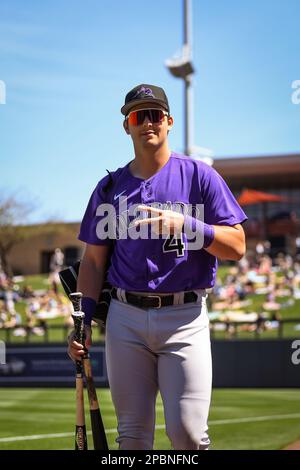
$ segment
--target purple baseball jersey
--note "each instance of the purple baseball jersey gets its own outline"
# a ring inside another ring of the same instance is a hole
[[[120,201],[126,200],[127,208],[136,204],[152,205],[160,202],[162,209],[171,204],[192,205],[203,204],[204,223],[231,226],[242,223],[248,219],[223,179],[213,168],[202,162],[173,152],[164,167],[150,178],[145,180],[132,175],[129,168],[129,163],[115,172],[116,178],[112,189],[107,194],[104,190],[108,180],[107,176],[98,183],[91,197],[81,224],[79,239],[87,243],[97,245],[112,244],[112,239],[99,239],[98,223],[105,216],[97,214],[97,208],[105,202],[113,205],[118,215]],[[109,282],[114,286],[130,291],[158,292],[167,293],[213,287],[215,281],[217,268],[217,259],[204,249],[189,250],[187,238],[183,232],[179,245],[174,237],[169,238],[145,239],[119,238],[115,240],[108,277]],[[128,210],[124,212],[124,219],[128,219]],[[127,221],[133,221],[134,217]]]

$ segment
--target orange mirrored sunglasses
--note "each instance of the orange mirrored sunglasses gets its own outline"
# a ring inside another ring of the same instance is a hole
[[[130,112],[126,118],[128,120],[129,124],[134,126],[138,126],[144,123],[145,118],[148,117],[149,121],[154,124],[158,124],[159,123],[163,120],[164,116],[168,116],[167,112],[160,109],[152,108],[153,109],[149,108],[145,109],[141,109],[134,111]]]

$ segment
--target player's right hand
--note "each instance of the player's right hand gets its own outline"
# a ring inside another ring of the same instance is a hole
[[[92,341],[92,336],[91,327],[87,325],[85,325],[85,343],[83,346],[82,344],[77,342],[74,338],[75,334],[74,330],[69,334],[68,339],[68,350],[67,350],[69,357],[74,361],[83,359],[82,358],[82,356],[86,353],[85,348],[88,349],[91,347]]]

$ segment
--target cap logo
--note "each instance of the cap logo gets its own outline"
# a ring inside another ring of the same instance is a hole
[[[145,98],[150,97],[155,98],[155,97],[152,90],[150,88],[142,87],[136,92],[136,93],[133,97],[133,99],[138,97],[143,98]]]

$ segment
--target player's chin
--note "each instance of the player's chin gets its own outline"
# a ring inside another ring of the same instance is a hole
[[[146,136],[146,138],[142,138],[142,140],[141,142],[144,147],[155,147],[159,145],[160,141],[160,140],[157,135],[152,134],[154,135]]]
[[[141,139],[143,142],[147,142],[155,140],[157,140],[158,136],[156,134],[152,133],[150,134],[143,134],[141,135]]]
[[[152,147],[154,148],[158,146],[157,142],[149,141],[145,142],[143,142],[143,145],[146,149],[148,146],[148,148]]]

